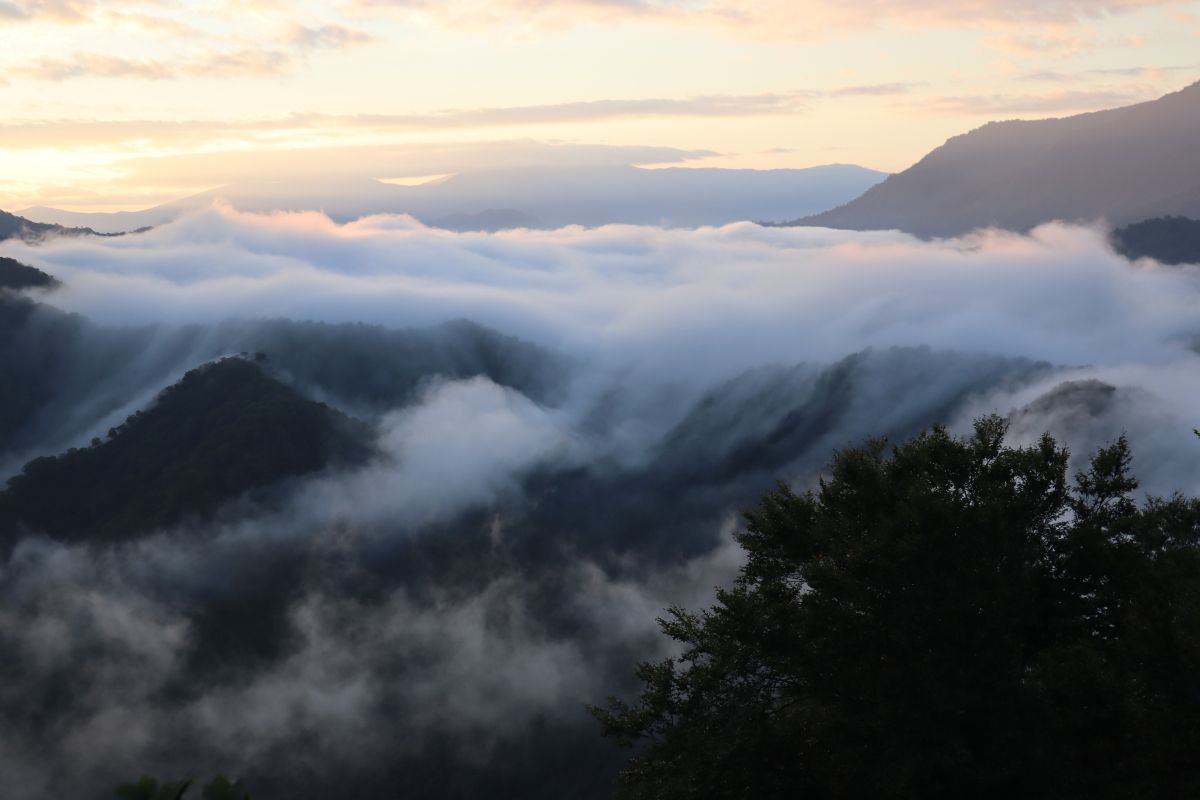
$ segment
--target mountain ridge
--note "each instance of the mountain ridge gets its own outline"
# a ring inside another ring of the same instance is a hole
[[[957,236],[979,228],[992,227],[1023,231],[1052,220],[1088,223],[1099,221],[1118,226],[1157,216],[1200,216],[1200,159],[1195,158],[1195,143],[1200,140],[1200,85],[1199,81],[1179,91],[1135,105],[1052,119],[995,121],[953,137],[906,170],[889,177],[846,204],[783,224],[861,230],[896,229],[924,237]]]
[[[164,391],[151,404],[108,432],[107,440],[94,439],[91,446],[31,460],[0,494],[0,537],[10,537],[24,526],[63,540],[119,540],[193,516],[210,516],[219,505],[250,491],[322,469],[333,463],[362,463],[372,451],[370,428],[322,403],[309,400],[268,375],[259,364],[247,358],[229,357],[194,368]]]
[[[34,221],[12,213],[0,210],[0,241],[15,238],[27,240],[37,240],[51,234],[72,236],[95,235],[107,236],[119,235],[125,231],[102,234],[88,227],[70,227],[51,222],[42,222]]]

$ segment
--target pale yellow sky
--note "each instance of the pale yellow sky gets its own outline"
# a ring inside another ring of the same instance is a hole
[[[766,168],[848,162],[885,170],[900,170],[949,137],[993,119],[1057,116],[1147,100],[1200,79],[1200,0],[868,0],[854,4],[806,0],[344,0],[337,2],[143,0],[0,0],[0,98],[6,111],[0,130],[0,209],[42,204],[87,211],[143,207],[242,178],[286,175],[400,178],[523,163],[588,161]]]

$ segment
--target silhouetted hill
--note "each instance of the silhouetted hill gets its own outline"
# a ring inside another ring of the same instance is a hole
[[[967,134],[954,137],[912,167],[889,178],[846,205],[787,224],[860,230],[897,229],[921,236],[955,236],[986,226],[1022,231],[1052,220],[1092,222],[1101,219],[1117,226],[1156,216],[1185,215],[1200,217],[1200,158],[1196,157],[1200,133],[1200,87],[1200,83],[1147,103],[1058,119],[993,122]]]
[[[0,496],[0,535],[11,536],[21,525],[63,539],[118,540],[195,515],[208,516],[222,503],[257,488],[269,486],[287,478],[314,472],[334,463],[363,461],[370,453],[368,428],[323,404],[310,401],[265,374],[261,367],[243,358],[227,358],[190,371],[181,381],[165,390],[152,405],[110,431],[108,441],[95,440],[92,446],[32,460]]]
[[[24,218],[4,211],[0,211],[0,240],[12,238],[32,238],[61,229],[60,225],[34,222]]]
[[[30,239],[38,239],[50,234],[59,235],[115,235],[113,234],[100,234],[89,228],[73,228],[51,223],[37,222],[0,210],[0,240],[13,238]]]
[[[0,257],[0,289],[20,290],[30,288],[50,288],[58,285],[59,281],[52,276],[38,269],[21,263],[11,258]]]
[[[1183,217],[1164,217],[1146,220],[1116,229],[1112,234],[1113,247],[1120,253],[1130,259],[1145,257],[1152,258],[1164,264],[1200,264],[1200,221]]]
[[[307,395],[327,402],[357,417],[372,418],[414,401],[428,381],[483,376],[541,402],[552,403],[562,396],[573,365],[557,353],[464,320],[418,329],[395,329],[355,323],[334,324],[286,320],[233,320],[210,326],[104,326],[13,292],[0,292],[0,482],[34,457],[82,445],[149,402],[157,391],[178,379],[189,368],[230,353],[264,352],[273,371]]]
[[[424,383],[435,377],[453,380],[482,376],[502,386],[513,388],[539,402],[551,403],[561,398],[571,364],[562,355],[515,337],[509,336],[462,318],[423,329],[393,329],[357,323],[339,324],[286,320],[223,323],[214,330],[210,338],[223,343],[226,353],[247,350],[267,353],[273,366],[282,370],[300,384],[336,400],[339,406],[360,413],[382,412],[413,401]]]

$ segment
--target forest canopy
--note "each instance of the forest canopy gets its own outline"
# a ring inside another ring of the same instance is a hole
[[[336,464],[363,463],[372,452],[368,427],[321,403],[311,401],[268,375],[258,363],[232,356],[195,368],[161,393],[152,405],[134,414],[86,447],[31,460],[0,494],[0,545],[28,528],[65,541],[121,540],[192,517],[210,515],[222,504],[250,491]]]
[[[1002,418],[979,419],[972,435],[960,439],[938,427],[890,450],[881,440],[838,452],[818,489],[802,494],[781,486],[745,515],[745,528],[736,536],[747,557],[733,588],[719,590],[716,605],[699,613],[674,607],[660,626],[681,647],[678,657],[639,666],[640,697],[592,709],[607,735],[634,749],[618,795],[627,798],[845,798],[1014,797],[1105,798],[1197,796],[1200,791],[1200,500],[1178,496],[1135,501],[1130,449],[1124,437],[1097,453],[1086,468],[1069,480],[1069,454],[1047,435],[1032,447],[1007,447]]]

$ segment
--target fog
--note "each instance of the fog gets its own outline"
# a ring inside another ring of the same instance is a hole
[[[583,706],[631,689],[634,662],[668,654],[654,621],[671,603],[700,608],[737,572],[737,516],[778,480],[809,488],[834,450],[879,434],[898,440],[937,422],[963,432],[980,413],[1009,415],[1011,442],[1029,442],[1049,429],[1080,459],[1126,432],[1144,489],[1160,493],[1200,490],[1200,443],[1194,438],[1200,272],[1116,257],[1100,230],[1059,225],[926,243],[900,234],[736,225],[688,230],[624,226],[460,235],[426,228],[408,217],[371,217],[341,226],[318,214],[249,215],[217,205],[141,235],[2,244],[0,251],[62,279],[63,288],[31,298],[43,305],[6,310],[3,360],[38,401],[16,411],[0,463],[10,475],[28,458],[86,444],[199,363],[230,353],[263,351],[271,375],[372,425],[378,455],[366,465],[294,479],[268,504],[238,501],[217,517],[90,548],[23,534],[0,571],[0,767],[18,800],[60,795],[99,798],[138,774],[241,773],[258,796],[604,797],[625,754],[602,741]]]

